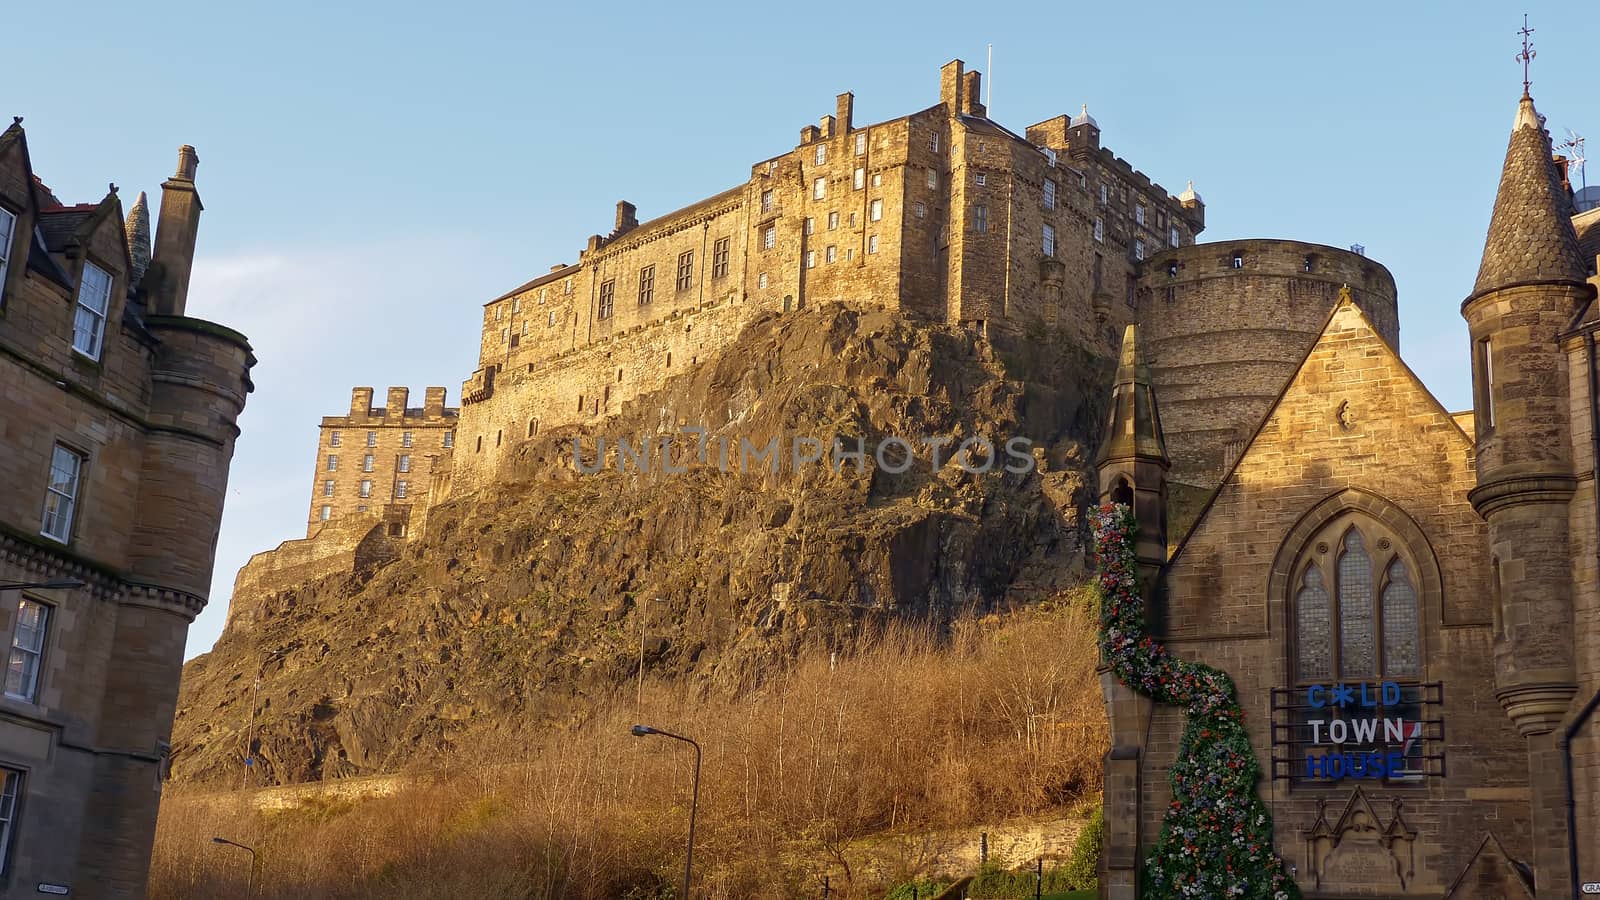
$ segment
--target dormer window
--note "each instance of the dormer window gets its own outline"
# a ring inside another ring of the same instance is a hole
[[[98,360],[102,354],[105,325],[112,286],[111,275],[93,263],[86,262],[81,277],[74,326],[73,349],[92,360]]]
[[[16,215],[0,207],[0,302],[3,302],[3,292],[11,254],[11,247],[15,234]]]

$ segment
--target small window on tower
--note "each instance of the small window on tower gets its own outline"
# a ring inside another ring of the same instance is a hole
[[[853,179],[853,189],[858,190],[863,189],[865,185],[865,168],[858,167],[854,170]]]
[[[978,186],[986,186],[986,174],[980,172],[975,175],[975,184]]]
[[[819,177],[814,180],[813,185],[813,198],[817,200],[821,200],[826,198],[826,178]]]
[[[1231,267],[1235,269],[1242,269],[1244,266],[1244,256],[1242,252],[1238,251],[1233,253],[1231,260]]]
[[[854,151],[856,155],[864,155],[867,148],[867,136],[865,132],[855,134],[854,145]]]
[[[827,157],[827,144],[820,144],[816,147],[815,154],[815,165],[826,165]]]
[[[330,433],[329,446],[333,447],[337,447],[341,445],[341,431],[335,430]]]

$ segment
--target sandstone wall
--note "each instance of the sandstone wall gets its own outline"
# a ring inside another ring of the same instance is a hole
[[[392,555],[393,547],[386,537],[385,524],[378,515],[368,513],[347,515],[323,524],[308,538],[284,541],[274,549],[255,554],[237,574],[225,629],[249,628],[256,620],[256,610],[267,595],[328,575],[352,572],[363,566],[374,564]]]
[[[347,415],[322,417],[307,521],[307,537],[314,535],[328,523],[350,515],[375,514],[398,526],[397,537],[405,533],[412,509],[425,503],[433,468],[448,454],[457,425],[458,411],[444,406],[446,396],[444,387],[427,387],[423,407],[408,407],[409,391],[403,387],[389,387],[382,407],[373,407],[373,388],[360,386],[352,390],[351,409]]]

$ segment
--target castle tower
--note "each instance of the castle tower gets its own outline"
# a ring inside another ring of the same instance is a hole
[[[1110,419],[1096,461],[1102,502],[1130,504],[1139,523],[1136,545],[1144,600],[1148,609],[1155,594],[1156,580],[1167,558],[1166,517],[1168,459],[1150,373],[1138,345],[1137,326],[1130,324],[1125,329],[1118,369],[1112,393]],[[1132,900],[1138,896],[1139,871],[1142,855],[1140,828],[1141,758],[1152,711],[1151,700],[1122,684],[1107,667],[1099,672],[1106,704],[1111,746],[1105,762],[1103,795],[1106,827],[1104,854],[1106,869],[1100,896],[1109,900]]]
[[[1539,897],[1569,896],[1564,778],[1556,731],[1576,691],[1568,504],[1574,492],[1566,362],[1557,342],[1590,292],[1549,139],[1531,97],[1525,92],[1518,107],[1475,289],[1461,307],[1472,337],[1478,484],[1468,497],[1489,526],[1496,697],[1528,743],[1535,863]]]

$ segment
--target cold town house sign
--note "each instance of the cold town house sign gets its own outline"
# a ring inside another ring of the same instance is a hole
[[[1445,775],[1443,700],[1443,684],[1385,681],[1320,683],[1272,690],[1272,778],[1303,782],[1337,782],[1347,779],[1409,781]]]

